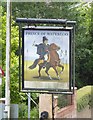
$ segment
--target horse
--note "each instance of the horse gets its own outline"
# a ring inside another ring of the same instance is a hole
[[[64,70],[64,66],[62,65],[61,65],[59,56],[60,55],[56,52],[61,48],[58,46],[54,43],[53,43],[49,45],[49,52],[48,57],[48,61],[46,62],[46,66],[45,63],[43,62],[42,62],[38,64],[39,59],[36,59],[34,63],[32,64],[34,65],[36,61],[39,66],[39,71],[38,69],[39,77],[40,79],[41,75],[41,69],[42,69],[45,64],[45,66],[46,70],[45,71],[49,78],[52,79],[48,72],[51,67],[53,68],[56,73],[56,74],[59,80],[60,78],[57,70],[57,66],[62,68],[61,73],[60,71],[60,75],[63,71]],[[31,69],[31,65],[29,68]],[[34,68],[36,67],[35,65]],[[32,67],[32,69],[33,69],[33,68]]]

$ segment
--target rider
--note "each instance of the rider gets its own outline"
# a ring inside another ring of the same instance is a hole
[[[49,47],[48,40],[45,35],[43,38],[42,44],[41,42],[39,45],[35,44],[34,46],[38,47],[37,48],[37,54],[39,55],[39,59],[35,60],[34,64],[30,67],[31,69],[35,68],[37,64],[38,64],[40,60],[41,60],[45,61],[42,63],[44,63],[43,67],[44,69],[47,63],[48,57],[47,57],[49,53]]]
[[[45,35],[43,38],[43,42],[42,40],[43,43],[38,44],[40,45],[34,45],[41,48],[39,49],[37,49],[37,54],[41,55],[40,56],[40,59],[47,60],[47,57],[45,56],[47,56],[49,52],[49,48],[48,39],[46,37]]]

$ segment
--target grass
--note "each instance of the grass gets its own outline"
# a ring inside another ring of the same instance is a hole
[[[89,105],[91,107],[93,107],[93,93],[92,95],[93,91],[93,86],[84,86],[86,87],[80,88],[77,92],[77,100],[76,98],[77,102],[77,108],[78,112],[79,112]]]
[[[41,79],[38,79],[38,64],[36,68],[32,70],[28,68],[30,66],[34,63],[30,61],[25,61],[24,70],[24,79],[27,81],[40,81],[38,80],[42,81],[41,80],[49,81],[50,80],[46,74],[45,71],[45,69],[42,69],[41,72],[41,77],[42,75]],[[59,83],[60,82],[68,82],[69,78],[69,72],[68,65],[66,64],[64,64],[64,69],[63,73],[59,75],[60,77]],[[52,82],[58,80],[58,76],[57,78],[55,71],[54,72],[53,68],[50,68],[49,73],[52,78],[53,78]],[[61,70],[61,68],[57,67],[57,71],[60,72]]]

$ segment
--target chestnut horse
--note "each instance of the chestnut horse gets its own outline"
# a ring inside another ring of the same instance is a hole
[[[50,79],[52,79],[48,72],[51,67],[54,69],[59,80],[60,78],[57,70],[57,66],[62,68],[61,72],[59,73],[62,73],[64,69],[64,66],[60,64],[60,60],[59,55],[57,52],[60,48],[60,47],[53,43],[51,45],[50,43],[49,49],[49,53],[48,58],[49,56],[49,62],[47,62],[45,68],[46,66],[46,70],[45,71],[47,75],[48,75]],[[39,66],[39,72],[38,70],[39,73],[39,77],[41,77],[41,73],[40,73],[42,68],[45,63],[38,64]]]

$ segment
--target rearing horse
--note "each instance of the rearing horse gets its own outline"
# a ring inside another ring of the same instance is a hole
[[[57,77],[60,79],[58,72],[56,68],[58,66],[62,68],[61,72],[59,73],[62,73],[64,69],[64,66],[60,64],[60,60],[59,56],[57,52],[57,51],[61,48],[56,45],[57,44],[52,43],[51,45],[50,43],[49,52],[49,56],[48,54],[49,60],[49,62],[47,62],[45,68],[46,66],[46,70],[45,71],[47,75],[48,75],[50,79],[52,79],[48,72],[51,67],[55,70]],[[40,65],[39,63],[39,72],[38,70],[39,74],[39,77],[41,77],[41,73],[40,73],[42,68],[44,64],[45,63],[41,63]]]

